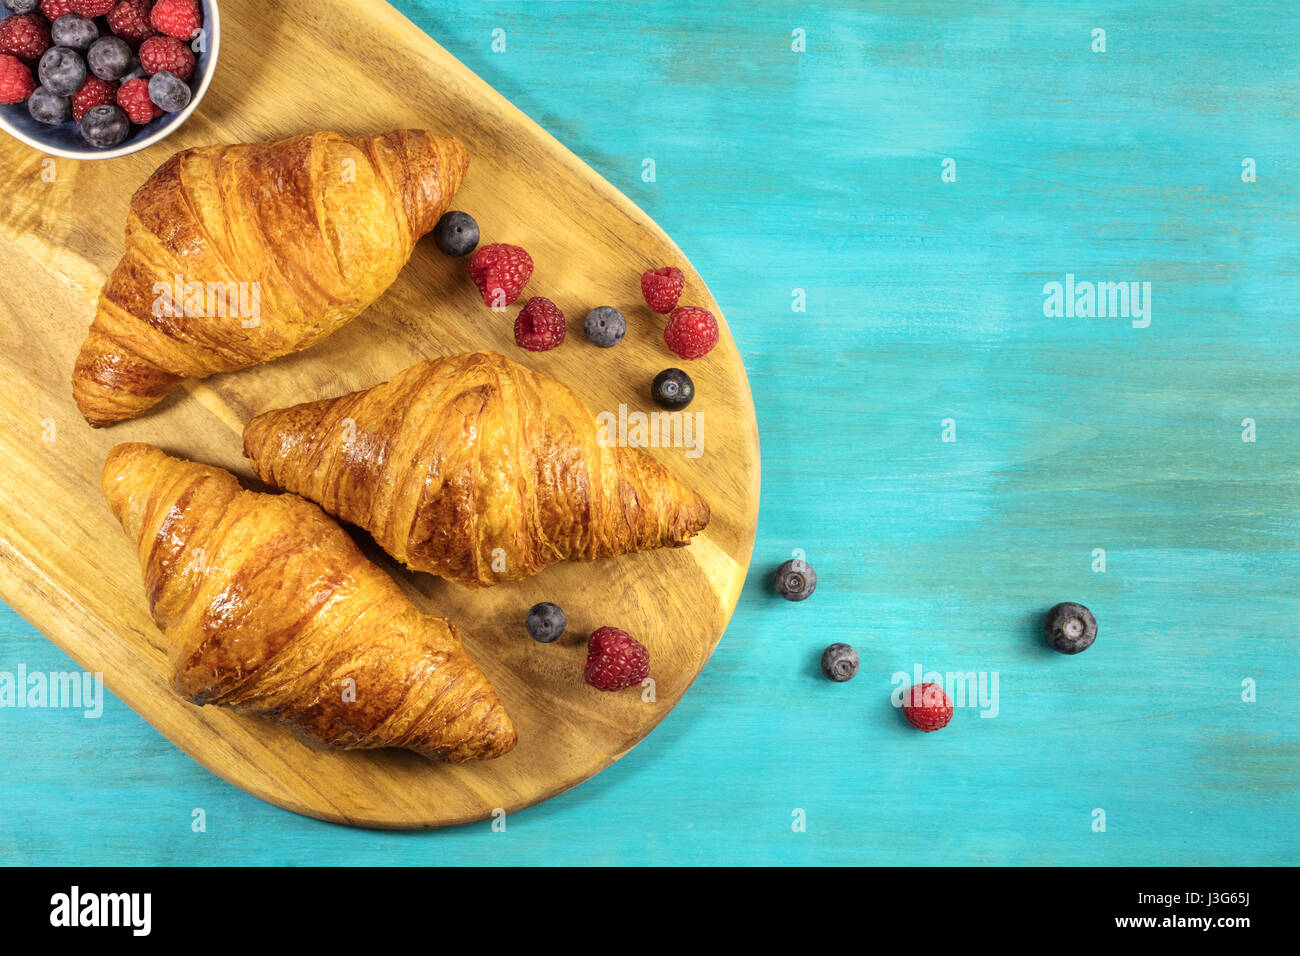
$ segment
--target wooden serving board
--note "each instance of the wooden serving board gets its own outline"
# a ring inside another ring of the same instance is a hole
[[[625,754],[669,712],[704,666],[731,616],[745,578],[756,527],[759,490],[758,433],[745,370],[724,322],[721,343],[708,357],[689,364],[704,432],[703,455],[689,460],[679,447],[650,451],[710,502],[714,516],[690,548],[552,568],[533,579],[474,593],[431,576],[406,573],[364,539],[363,548],[395,574],[421,606],[455,620],[520,730],[518,749],[498,761],[445,767],[404,752],[333,754],[312,751],[278,727],[219,708],[191,706],[171,692],[162,636],[151,622],[132,548],[101,500],[97,484],[105,454],[119,441],[142,441],[252,477],[240,453],[242,425],[259,411],[370,386],[423,357],[489,347],[571,385],[595,410],[648,409],[652,375],[677,361],[662,342],[662,323],[641,302],[638,277],[645,267],[677,263],[688,276],[683,300],[722,313],[680,251],[644,213],[391,7],[332,0],[275,3],[224,0],[221,58],[212,86],[194,117],[166,142],[133,156],[99,163],[48,158],[8,138],[0,143],[0,297],[5,319],[0,325],[0,596],[194,759],[247,792],[297,812],[343,823],[381,827],[434,827],[520,810],[585,780]],[[175,150],[214,142],[274,139],[312,129],[369,132],[420,126],[460,136],[470,149],[471,168],[455,205],[477,217],[485,240],[523,244],[537,263],[527,294],[552,298],[569,317],[569,340],[553,353],[529,354],[513,345],[512,316],[485,309],[459,261],[442,256],[426,236],[395,286],[358,320],[307,352],[181,389],[146,417],[96,432],[83,423],[70,396],[70,372],[100,286],[120,255],[127,205],[133,190]],[[581,682],[586,634],[604,623],[625,627],[650,648],[656,695],[600,693]],[[590,307],[616,305],[628,316],[629,333],[621,346],[605,351],[586,344],[580,323]],[[539,646],[522,629],[525,611],[540,600],[556,601],[569,613],[569,631],[559,645]]]

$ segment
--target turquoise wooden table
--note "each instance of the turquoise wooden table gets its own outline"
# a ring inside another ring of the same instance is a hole
[[[763,500],[754,565],[737,613],[713,660],[682,704],[630,756],[582,786],[507,821],[432,833],[379,834],[318,823],[266,805],[211,776],[113,698],[97,720],[68,710],[0,710],[0,859],[13,863],[389,864],[470,863],[1292,864],[1298,862],[1300,478],[1300,219],[1296,147],[1300,140],[1300,14],[1294,4],[1120,3],[492,3],[407,0],[398,4],[413,20],[659,220],[705,276],[729,319],[750,373],[763,443]],[[917,670],[969,676],[976,691],[945,731],[924,736],[902,723],[889,698]],[[1088,603],[1101,623],[1097,645],[1075,658],[1044,649],[1036,632],[1043,610],[1061,599]],[[12,613],[1,616],[0,672],[68,670],[71,662]],[[768,573],[800,547],[820,574],[814,598],[791,605],[767,591]],[[863,661],[856,680],[836,686],[816,674],[819,650],[833,640],[854,643]]]

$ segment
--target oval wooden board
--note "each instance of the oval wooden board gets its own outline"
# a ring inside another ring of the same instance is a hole
[[[625,754],[669,712],[704,666],[730,618],[744,581],[756,528],[759,487],[757,427],[745,372],[730,333],[706,359],[690,363],[703,430],[703,455],[689,460],[679,447],[650,452],[709,501],[714,514],[707,530],[689,548],[552,568],[534,579],[475,593],[429,576],[406,573],[363,540],[370,555],[390,568],[421,606],[456,620],[519,728],[519,747],[500,760],[451,768],[402,752],[331,754],[312,751],[273,724],[183,702],[171,692],[161,635],[150,620],[131,547],[98,496],[98,477],[106,453],[116,442],[138,440],[251,477],[239,450],[242,424],[259,411],[373,385],[420,358],[487,346],[572,385],[594,410],[646,409],[652,375],[675,361],[662,342],[662,322],[640,302],[639,274],[648,267],[674,262],[687,273],[684,301],[721,311],[679,250],[645,214],[386,3],[224,1],[221,64],[201,109],[172,139],[140,154],[108,162],[51,161],[8,138],[1,144],[0,209],[4,232],[0,366],[7,385],[0,397],[0,596],[175,743],[216,774],[261,798],[300,813],[352,825],[435,828],[526,808],[585,780]],[[147,417],[95,432],[83,424],[70,398],[69,375],[100,285],[119,257],[129,195],[174,150],[213,142],[273,139],[320,127],[355,133],[420,126],[459,135],[471,151],[471,169],[455,205],[476,215],[486,240],[521,243],[538,264],[527,293],[552,298],[569,317],[569,341],[554,353],[529,354],[513,346],[512,317],[485,309],[462,269],[425,239],[393,289],[347,328],[302,354],[182,389]],[[585,634],[606,622],[626,627],[650,648],[657,698],[596,692],[581,681]],[[560,645],[538,646],[521,630],[525,610],[540,599],[559,602],[569,612],[570,630]],[[587,309],[612,304],[629,317],[629,335],[616,350],[589,347],[580,330]]]

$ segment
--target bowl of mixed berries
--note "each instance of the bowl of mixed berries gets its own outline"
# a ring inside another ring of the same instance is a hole
[[[83,159],[109,158],[138,151],[166,137],[189,117],[205,93],[215,69],[219,44],[219,19],[215,0],[0,0],[0,127],[23,142],[47,154]]]

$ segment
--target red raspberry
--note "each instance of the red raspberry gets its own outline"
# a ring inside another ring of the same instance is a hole
[[[41,0],[40,9],[48,21],[52,22],[62,16],[73,12],[73,0]]]
[[[600,628],[591,635],[588,645],[588,653],[585,669],[585,680],[590,685],[604,691],[616,691],[638,685],[649,676],[649,653],[645,647],[621,629],[607,626]]]
[[[117,92],[117,105],[121,107],[134,124],[143,125],[162,115],[164,111],[149,99],[148,81],[141,78],[132,78],[122,83]]]
[[[553,302],[543,297],[533,297],[528,300],[515,321],[514,332],[516,344],[524,349],[537,352],[550,350],[560,345],[564,340],[567,329],[564,315]]]
[[[0,23],[0,53],[9,54],[28,61],[38,60],[51,46],[51,38],[48,26],[42,17],[34,13],[9,16]]]
[[[107,15],[107,22],[111,31],[136,46],[156,33],[149,21],[150,0],[120,0]]]
[[[151,10],[150,21],[154,29],[164,34],[186,40],[193,38],[202,26],[202,16],[197,0],[158,0]]]
[[[708,310],[693,306],[684,306],[673,310],[664,333],[664,339],[670,350],[682,358],[691,359],[701,358],[713,349],[719,338],[719,330],[716,320]]]
[[[665,267],[658,269],[645,271],[641,277],[641,287],[644,299],[653,311],[659,314],[668,314],[674,309],[682,293],[684,286],[684,276],[680,269],[673,267]]]
[[[468,265],[469,273],[479,290],[485,304],[491,307],[504,307],[518,300],[533,271],[533,259],[522,247],[505,244],[490,244],[480,248],[470,259]]]
[[[88,77],[72,97],[72,114],[74,121],[79,122],[86,111],[96,106],[112,104],[116,101],[117,84],[107,82],[93,75]]]
[[[925,683],[913,686],[904,694],[903,707],[905,717],[913,726],[925,732],[931,732],[947,726],[953,715],[953,704],[940,685],[933,683]]]
[[[116,0],[69,0],[72,12],[84,17],[92,18],[106,15],[115,4]]]
[[[9,54],[0,54],[0,104],[12,104],[24,101],[34,91],[35,85],[30,68],[19,59]]]
[[[186,44],[176,38],[168,36],[155,36],[144,41],[139,48],[139,57],[142,68],[150,75],[163,71],[170,71],[183,81],[189,81],[195,66],[195,55]]]

